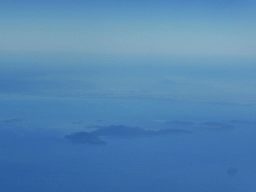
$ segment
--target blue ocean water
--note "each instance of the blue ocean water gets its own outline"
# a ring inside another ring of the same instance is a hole
[[[144,192],[159,191],[188,192],[192,191],[227,192],[256,191],[256,156],[255,152],[256,144],[256,122],[254,116],[256,108],[252,106],[183,102],[168,100],[97,98],[38,98],[28,97],[20,98],[0,98],[0,187],[2,191],[40,191],[50,191],[59,192],[79,191],[99,192],[103,191]],[[130,127],[140,127],[144,129],[178,129],[190,131],[186,133],[179,133],[161,136],[145,137],[106,137],[102,138],[108,145],[95,145],[91,144],[75,145],[64,138],[65,135],[81,131],[91,131],[98,126],[122,125]]]

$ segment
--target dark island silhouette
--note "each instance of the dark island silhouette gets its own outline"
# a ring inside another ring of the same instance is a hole
[[[100,140],[97,136],[92,134],[88,132],[78,132],[73,134],[67,135],[64,137],[66,138],[72,142],[74,144],[84,144],[88,143],[93,144],[108,144],[104,141]]]
[[[190,131],[179,129],[169,129],[155,130],[157,131],[151,130],[147,130],[137,127],[129,127],[121,125],[115,126],[116,125],[112,125],[110,126],[102,127],[98,127],[98,129],[94,131],[90,132],[79,132],[72,134],[64,136],[73,143],[76,144],[87,144],[85,143],[94,144],[107,144],[106,142],[100,139],[100,137],[106,136],[123,137],[131,137],[152,136],[158,136],[170,134],[175,133],[180,133],[184,132],[186,133],[190,133]]]

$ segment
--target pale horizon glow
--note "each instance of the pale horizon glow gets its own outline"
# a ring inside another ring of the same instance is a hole
[[[52,3],[47,1],[43,4],[27,2],[14,4],[2,3],[1,9],[0,20],[1,27],[0,32],[0,50],[29,52],[33,51],[46,52],[65,52],[70,53],[74,52],[106,54],[138,54],[181,55],[196,55],[200,56],[211,55],[233,55],[248,56],[256,54],[256,21],[256,17],[254,13],[255,3],[248,1],[242,3],[238,1],[228,5],[227,2],[210,2],[208,4],[197,1],[188,3],[187,1],[175,2],[170,3],[163,1],[162,5],[153,1],[147,3],[143,2],[119,3],[110,0],[109,3],[105,2],[97,3],[77,1],[73,3],[66,1],[62,4],[58,2]]]

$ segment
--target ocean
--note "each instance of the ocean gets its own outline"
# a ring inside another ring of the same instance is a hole
[[[165,192],[227,192],[256,191],[256,139],[256,123],[254,115],[256,111],[255,105],[240,105],[220,103],[186,102],[158,99],[88,98],[20,97],[1,97],[0,102],[0,186],[2,191],[11,192],[17,191],[58,192],[104,192],[153,192],[158,191]],[[99,138],[107,142],[106,146],[88,143],[84,144],[74,144],[64,137],[66,135],[81,132],[91,132],[97,129],[106,128],[110,126],[124,126],[128,128],[138,127],[147,130],[175,129],[183,131],[164,135],[130,137],[132,136],[105,136]]]

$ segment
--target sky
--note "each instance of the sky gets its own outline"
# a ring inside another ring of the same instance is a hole
[[[35,1],[31,0],[17,1],[4,1],[0,0],[0,45],[1,95],[15,95],[85,97],[89,96],[172,99],[184,101],[222,103],[245,105],[256,105],[256,80],[254,76],[256,69],[255,64],[256,42],[256,17],[255,12],[256,2],[252,0],[207,0],[174,0],[170,1],[116,0],[82,1],[78,0],[48,1]]]
[[[166,0],[137,1],[133,0],[129,1],[123,0],[122,1],[112,0],[83,1],[77,0],[71,1],[67,0],[61,1],[35,1],[31,0],[19,1],[14,0],[8,1],[0,0],[0,50],[5,51],[40,52],[90,53],[111,54],[138,54],[151,55],[151,54],[170,55],[254,55],[256,51],[255,42],[256,17],[254,12],[256,5],[255,1],[251,0],[207,0],[180,0],[164,1]]]

